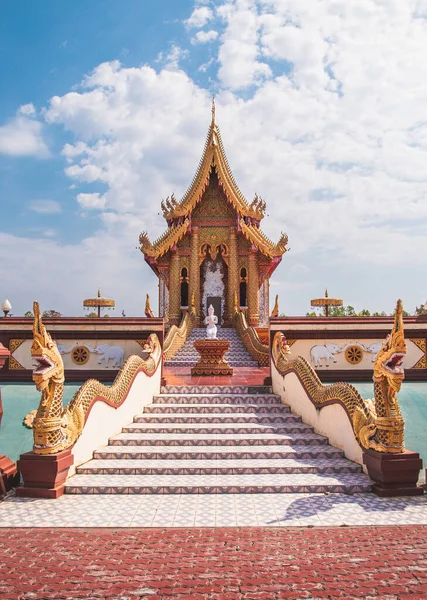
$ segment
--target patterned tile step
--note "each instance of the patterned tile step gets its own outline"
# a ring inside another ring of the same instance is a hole
[[[198,361],[199,357],[193,359],[189,358],[184,360],[174,360],[176,361],[170,360],[165,362],[165,366],[182,367],[190,367],[195,365]],[[233,360],[227,360],[228,364],[232,367],[244,367],[253,368],[258,367],[258,363],[253,361],[247,361],[237,359]]]
[[[258,459],[320,459],[343,458],[343,451],[328,445],[300,445],[294,446],[286,445],[262,446],[240,446],[236,447],[226,446],[210,446],[206,447],[192,446],[157,446],[153,445],[141,446],[127,445],[123,446],[113,445],[107,446],[94,452],[94,459],[168,460],[219,460],[230,459],[235,460]]]
[[[247,403],[254,404],[267,404],[280,405],[281,403],[280,397],[272,394],[266,395],[258,394],[260,395],[228,394],[209,393],[189,394],[178,394],[165,394],[153,396],[153,403],[158,404],[166,403],[167,404],[179,403],[215,404],[234,403],[243,404]]]
[[[110,459],[92,460],[77,468],[77,474],[154,474],[196,474],[200,475],[207,474],[278,474],[317,473],[335,474],[342,473],[357,473],[362,471],[360,466],[343,458],[334,459],[246,459],[242,460],[234,459],[213,460],[187,459],[180,460],[156,459],[152,460],[132,459]]]
[[[290,414],[290,410],[289,406],[281,404],[276,405],[266,404],[226,404],[199,404],[195,403],[189,404],[180,404],[176,403],[168,404],[149,404],[144,409],[144,415],[149,414],[179,414],[186,413],[198,414],[202,413],[207,414],[213,413],[228,414],[242,413],[253,414],[261,414],[277,415]]]
[[[327,438],[319,435],[306,433],[302,434],[294,433],[279,434],[275,433],[243,434],[229,434],[225,433],[217,434],[198,434],[146,433],[137,433],[121,433],[109,439],[109,445],[134,445],[143,446],[147,445],[192,446],[222,446],[259,445],[284,445],[288,444],[317,445],[326,445],[328,442]]]
[[[150,493],[169,494],[181,493],[186,494],[249,493],[346,493],[350,494],[371,491],[371,480],[365,474],[342,474],[336,475],[308,473],[304,474],[242,475],[237,474],[229,475],[75,475],[68,480],[65,490],[66,494],[146,494]]]
[[[248,413],[216,413],[212,412],[203,414],[187,413],[174,414],[166,413],[146,413],[134,417],[134,423],[169,423],[173,424],[184,423],[237,423],[280,424],[301,422],[301,418],[297,415],[289,413],[282,414]]]
[[[199,434],[246,434],[250,435],[260,433],[275,433],[279,434],[294,433],[312,433],[314,428],[301,422],[279,423],[269,423],[265,424],[261,423],[185,423],[150,423],[139,422],[130,424],[122,428],[122,433],[177,433],[188,434],[192,433]]]
[[[201,385],[168,385],[166,386],[162,386],[160,390],[161,394],[201,394],[205,393],[212,394],[248,394],[248,386],[233,386],[227,385],[223,386]]]

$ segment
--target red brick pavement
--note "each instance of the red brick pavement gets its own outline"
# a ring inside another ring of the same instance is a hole
[[[427,598],[427,526],[396,526],[392,527],[307,528],[289,529],[253,528],[182,529],[0,529],[0,599],[100,598],[191,599],[198,600],[271,599],[380,598],[384,600]]]

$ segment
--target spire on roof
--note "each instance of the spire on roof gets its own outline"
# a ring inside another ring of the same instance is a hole
[[[212,98],[212,125],[215,125],[215,95],[213,95]]]

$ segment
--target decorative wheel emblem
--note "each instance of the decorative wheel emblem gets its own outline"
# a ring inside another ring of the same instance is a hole
[[[363,352],[360,347],[356,345],[353,345],[348,347],[345,351],[345,357],[347,361],[351,364],[359,364],[362,360],[363,356]]]
[[[71,356],[73,362],[78,365],[83,365],[87,363],[89,359],[90,355],[89,351],[88,350],[85,346],[78,346],[73,349]]]

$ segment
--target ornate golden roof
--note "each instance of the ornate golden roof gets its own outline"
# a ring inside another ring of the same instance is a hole
[[[286,246],[288,242],[288,238],[286,234],[282,233],[279,242],[275,245],[258,227],[251,225],[247,225],[242,218],[240,222],[241,229],[244,236],[260,250],[264,254],[270,259],[276,257],[282,256],[286,251]]]
[[[213,167],[215,167],[224,192],[228,200],[241,216],[250,217],[260,220],[265,216],[266,205],[263,199],[256,194],[252,203],[248,204],[237,184],[231,171],[225,152],[219,128],[215,120],[215,104],[213,99],[212,104],[212,119],[201,160],[192,182],[180,202],[177,202],[173,195],[162,202],[163,216],[168,220],[188,215],[195,207],[209,183],[210,174]]]
[[[189,221],[187,217],[182,223],[172,225],[169,229],[152,244],[149,239],[147,232],[141,232],[139,239],[141,252],[150,257],[158,258],[163,255],[185,235],[189,226]]]

